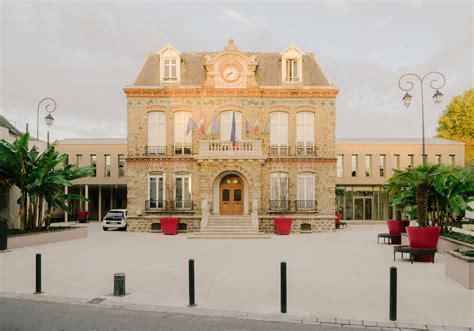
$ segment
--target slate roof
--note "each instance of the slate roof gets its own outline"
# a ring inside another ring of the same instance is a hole
[[[0,115],[0,126],[3,127],[7,128],[10,132],[16,135],[21,135],[21,132],[7,120],[4,116]]]
[[[249,56],[254,55],[258,64],[255,76],[258,85],[263,86],[282,86],[281,67],[281,57],[280,53],[274,52],[241,52]],[[190,53],[181,53],[181,69],[180,86],[200,86],[204,85],[207,74],[204,65],[206,55],[215,56],[219,52],[208,52],[206,53],[192,52]],[[306,53],[303,57],[303,86],[331,86],[319,65],[313,53]],[[150,53],[136,79],[134,86],[160,86],[160,59],[159,55],[155,53]]]

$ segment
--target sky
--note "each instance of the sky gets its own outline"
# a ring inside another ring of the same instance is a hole
[[[181,51],[221,51],[230,37],[241,51],[282,51],[293,43],[306,52],[313,52],[331,83],[340,88],[336,109],[336,136],[342,138],[360,137],[373,138],[421,137],[421,105],[420,84],[415,82],[412,105],[407,109],[402,102],[403,93],[398,86],[398,78],[405,73],[415,73],[421,76],[432,71],[442,72],[447,80],[441,91],[445,96],[442,104],[436,105],[430,100],[435,91],[429,86],[429,76],[425,81],[425,128],[427,137],[436,134],[437,120],[453,96],[473,87],[473,3],[468,1],[372,1],[322,0],[309,2],[172,2],[106,1],[102,2],[70,1],[1,1],[0,112],[23,131],[28,122],[31,131],[36,134],[37,103],[45,97],[53,97],[57,103],[54,125],[50,129],[52,139],[79,137],[126,137],[126,100],[122,88],[133,83],[149,52],[156,52],[169,43]],[[45,111],[40,114],[40,137],[45,137],[47,128],[44,123]]]

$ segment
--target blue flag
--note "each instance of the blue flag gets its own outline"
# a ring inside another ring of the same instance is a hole
[[[189,135],[193,130],[198,128],[197,124],[193,121],[192,117],[190,115],[187,126],[186,135]]]
[[[236,126],[235,117],[235,113],[234,111],[232,117],[231,132],[230,141],[234,143],[237,141],[236,138]]]

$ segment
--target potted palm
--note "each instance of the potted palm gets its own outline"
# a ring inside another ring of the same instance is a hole
[[[163,235],[176,235],[178,232],[180,218],[172,216],[175,209],[175,200],[169,200],[165,202],[165,209],[166,213],[168,213],[167,217],[161,217],[160,220]],[[167,196],[170,197],[174,196],[174,185],[170,183],[167,187]]]
[[[467,204],[470,200],[474,190],[473,176],[469,169],[451,166],[438,165],[423,165],[403,170],[394,170],[395,174],[391,177],[385,187],[390,192],[394,194],[394,204],[399,208],[416,207],[417,227],[410,226],[406,228],[410,246],[414,248],[436,248],[441,231],[451,231],[451,227],[454,221],[469,208]],[[431,262],[431,256],[417,255],[416,260],[424,262]]]

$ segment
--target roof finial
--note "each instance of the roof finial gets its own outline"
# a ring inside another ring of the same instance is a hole
[[[237,50],[237,48],[234,44],[234,43],[233,39],[229,39],[227,45],[226,44],[225,50]]]

